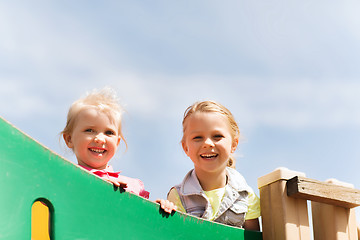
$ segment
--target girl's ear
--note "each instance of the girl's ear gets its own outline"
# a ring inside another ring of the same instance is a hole
[[[182,141],[182,145],[183,149],[186,154],[187,156],[188,154],[188,147],[185,142],[186,141]]]
[[[234,138],[232,142],[231,153],[234,153],[237,148],[239,142],[239,138]]]
[[[117,142],[117,146],[120,144],[121,138],[119,135]]]
[[[69,148],[73,148],[73,144],[72,142],[71,135],[66,133],[64,133],[63,136],[64,140],[66,144]]]

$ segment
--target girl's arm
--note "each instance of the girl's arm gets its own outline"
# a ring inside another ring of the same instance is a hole
[[[261,214],[260,207],[260,200],[257,196],[252,190],[250,193],[249,191],[249,206],[248,211],[246,215],[244,226],[245,229],[247,230],[260,231],[260,229],[259,218]]]
[[[255,219],[250,219],[245,221],[244,225],[244,229],[249,230],[256,231],[260,231],[259,219],[257,218]]]

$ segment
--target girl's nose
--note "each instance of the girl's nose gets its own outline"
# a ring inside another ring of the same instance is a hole
[[[205,138],[204,147],[211,146],[209,147],[214,147],[215,146],[213,141],[211,140],[213,139],[207,138],[206,140]]]
[[[104,134],[100,133],[101,134],[97,134],[94,139],[95,142],[98,143],[105,143],[105,138]]]

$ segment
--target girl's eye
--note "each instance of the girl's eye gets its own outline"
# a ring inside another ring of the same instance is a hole
[[[219,140],[223,138],[224,136],[220,134],[216,135],[214,135],[214,139],[219,139]]]
[[[93,132],[93,129],[87,129],[83,132],[89,132],[89,133]]]
[[[115,135],[115,132],[110,130],[108,131],[106,131],[105,134],[108,135]]]
[[[193,140],[201,140],[203,138],[200,136],[197,136],[193,137]]]

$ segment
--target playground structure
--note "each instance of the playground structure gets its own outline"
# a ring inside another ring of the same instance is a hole
[[[311,239],[307,201],[311,199],[314,239],[339,240],[358,240],[354,207],[360,206],[360,191],[345,184],[322,182],[306,178],[304,174],[284,169],[278,169],[258,179],[260,193],[262,216],[262,232],[249,231],[208,221],[177,212],[170,215],[162,212],[157,204],[119,189],[93,175],[67,160],[62,158],[0,118],[0,139],[4,146],[0,150],[0,183],[2,187],[0,226],[0,239],[12,240],[29,239],[32,234],[32,208],[36,203],[40,206],[47,205],[45,219],[33,221],[46,237],[33,237],[33,240],[46,239],[66,240],[81,239],[215,239],[263,240]]]
[[[263,240],[278,239],[305,240],[312,239],[310,229],[307,204],[307,200],[311,200],[311,204],[313,228],[313,240],[358,240],[358,232],[354,208],[360,205],[360,191],[353,188],[351,184],[342,183],[335,180],[324,182],[306,178],[304,173],[297,172],[282,168],[280,168],[258,179],[258,185],[260,192],[260,196],[262,216]]]

